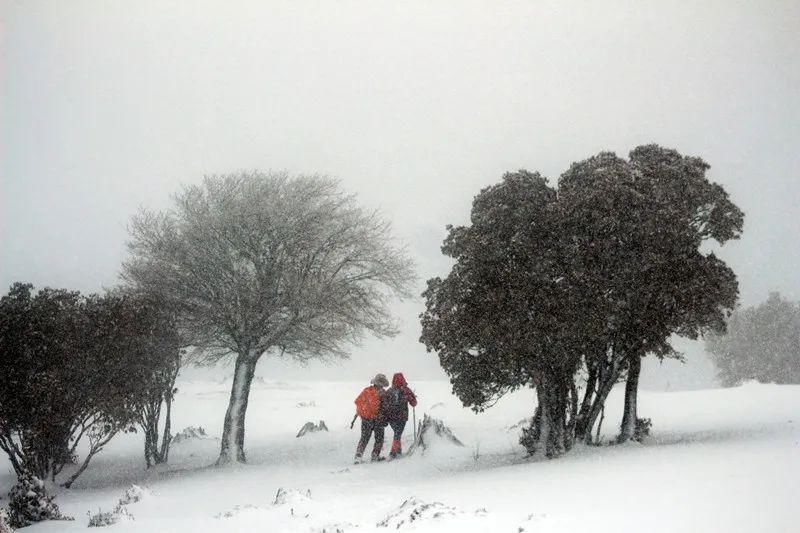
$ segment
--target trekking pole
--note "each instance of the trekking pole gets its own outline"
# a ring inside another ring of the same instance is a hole
[[[412,412],[414,431],[414,440],[415,444],[417,440],[417,429],[415,412],[415,408],[416,407],[412,406]]]
[[[358,413],[356,413],[353,418],[350,425],[350,429],[353,429],[354,425],[355,422],[358,417]]]

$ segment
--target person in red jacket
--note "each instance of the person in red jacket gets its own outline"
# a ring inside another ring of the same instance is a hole
[[[408,404],[414,407],[418,404],[416,397],[409,387],[402,373],[395,373],[392,380],[392,386],[385,392],[383,413],[393,431],[393,439],[390,454],[390,458],[396,458],[402,454],[402,446],[401,439],[404,428],[408,419]]]
[[[371,456],[372,461],[379,461],[385,459],[379,455],[383,447],[385,420],[382,410],[383,397],[385,393],[384,388],[390,384],[384,374],[377,374],[371,381],[371,385],[365,388],[355,400],[357,415],[361,417],[361,434],[355,455],[355,463],[361,462],[362,456],[373,433],[375,437],[374,444]]]

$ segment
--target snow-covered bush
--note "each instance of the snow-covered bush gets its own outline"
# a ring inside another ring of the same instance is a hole
[[[119,522],[130,521],[134,520],[133,516],[124,505],[119,505],[109,512],[104,512],[100,511],[96,514],[91,516],[87,527],[103,527],[113,525]]]
[[[14,530],[8,522],[9,518],[8,513],[5,509],[0,509],[0,533],[14,533]]]
[[[136,503],[147,497],[151,496],[153,494],[147,489],[139,486],[133,483],[125,492],[119,501],[119,505],[122,506],[127,505],[132,503]]]
[[[643,442],[644,439],[650,435],[650,431],[652,427],[652,423],[650,418],[637,418],[633,438],[636,442]]]
[[[111,525],[125,521],[133,521],[134,517],[127,508],[128,504],[136,503],[153,494],[147,489],[134,484],[125,491],[115,507],[112,511],[103,512],[101,509],[96,514],[91,516],[89,522],[88,527],[102,527]]]
[[[172,438],[172,443],[177,444],[184,441],[190,440],[201,439],[205,439],[209,438],[207,433],[203,426],[190,426],[183,428],[183,430]]]
[[[25,473],[19,478],[17,484],[9,491],[8,518],[9,525],[15,528],[25,527],[33,523],[48,520],[72,520],[72,518],[62,515],[57,505],[53,502],[54,496],[48,496],[43,481],[33,475]]]
[[[179,443],[183,441],[195,439],[205,439],[209,437],[206,432],[202,426],[195,427],[193,426],[188,426],[178,433],[172,438],[172,443],[175,444]]]
[[[522,427],[519,443],[527,450],[528,455],[532,455],[535,453],[539,440],[539,426],[535,422],[535,417],[528,418],[530,425],[527,427]]]

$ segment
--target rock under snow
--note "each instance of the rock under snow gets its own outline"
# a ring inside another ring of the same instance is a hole
[[[417,433],[417,437],[408,453],[410,454],[415,452],[420,449],[423,454],[437,441],[443,442],[457,446],[464,447],[463,443],[455,436],[450,428],[444,424],[442,420],[436,419],[425,414],[423,420],[420,422]]]
[[[311,502],[311,493],[310,488],[304,491],[296,489],[285,489],[281,487],[278,490],[273,501],[273,505],[283,505],[288,504],[293,505]]]

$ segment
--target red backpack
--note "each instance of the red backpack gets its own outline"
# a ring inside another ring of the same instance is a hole
[[[374,419],[378,417],[380,410],[380,394],[374,386],[369,386],[364,389],[355,400],[356,408],[358,416],[365,419]]]

